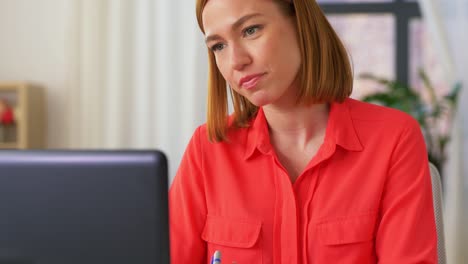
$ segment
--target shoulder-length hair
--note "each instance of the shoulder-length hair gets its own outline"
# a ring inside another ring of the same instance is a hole
[[[308,104],[321,103],[341,102],[351,95],[353,84],[353,76],[349,58],[344,46],[315,0],[271,0],[277,3],[285,15],[294,16],[296,21],[298,39],[302,61],[298,76],[299,84],[298,103]],[[209,63],[207,115],[207,127],[209,140],[218,142],[226,140],[227,130],[231,128],[247,127],[251,118],[256,115],[258,108],[241,95],[230,88],[234,111],[232,123],[228,121],[228,115],[227,84],[217,67],[213,52],[208,49]],[[208,0],[196,0],[196,14],[200,29],[204,33],[202,14],[204,8]]]

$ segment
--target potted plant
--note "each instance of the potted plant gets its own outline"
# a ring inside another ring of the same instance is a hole
[[[457,106],[457,100],[461,87],[461,83],[456,83],[448,93],[442,96],[437,96],[434,88],[426,73],[420,69],[419,75],[429,95],[426,100],[421,93],[409,86],[396,81],[380,78],[371,74],[362,74],[360,77],[364,79],[368,79],[384,85],[385,90],[366,95],[362,100],[368,102],[374,103],[398,109],[407,113],[414,117],[420,124],[427,146],[429,161],[435,165],[440,173],[447,158],[446,148],[447,144],[450,140],[450,131]]]

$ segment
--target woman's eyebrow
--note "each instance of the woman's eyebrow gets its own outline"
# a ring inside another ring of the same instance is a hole
[[[254,13],[252,14],[248,14],[243,16],[233,23],[231,27],[233,31],[234,31],[240,27],[243,24],[250,19],[258,16],[262,16],[262,14],[258,13]],[[208,35],[205,40],[205,43],[207,43],[214,40],[222,38],[219,35],[215,34],[213,35]]]

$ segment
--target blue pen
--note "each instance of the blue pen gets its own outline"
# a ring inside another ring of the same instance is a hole
[[[211,262],[211,264],[221,264],[221,252],[217,250],[212,257]]]

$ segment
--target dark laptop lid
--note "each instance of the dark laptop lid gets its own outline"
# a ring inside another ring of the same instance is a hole
[[[0,263],[69,264],[102,264],[107,263],[138,264],[169,263],[168,215],[167,200],[167,162],[164,155],[157,151],[0,151]]]

